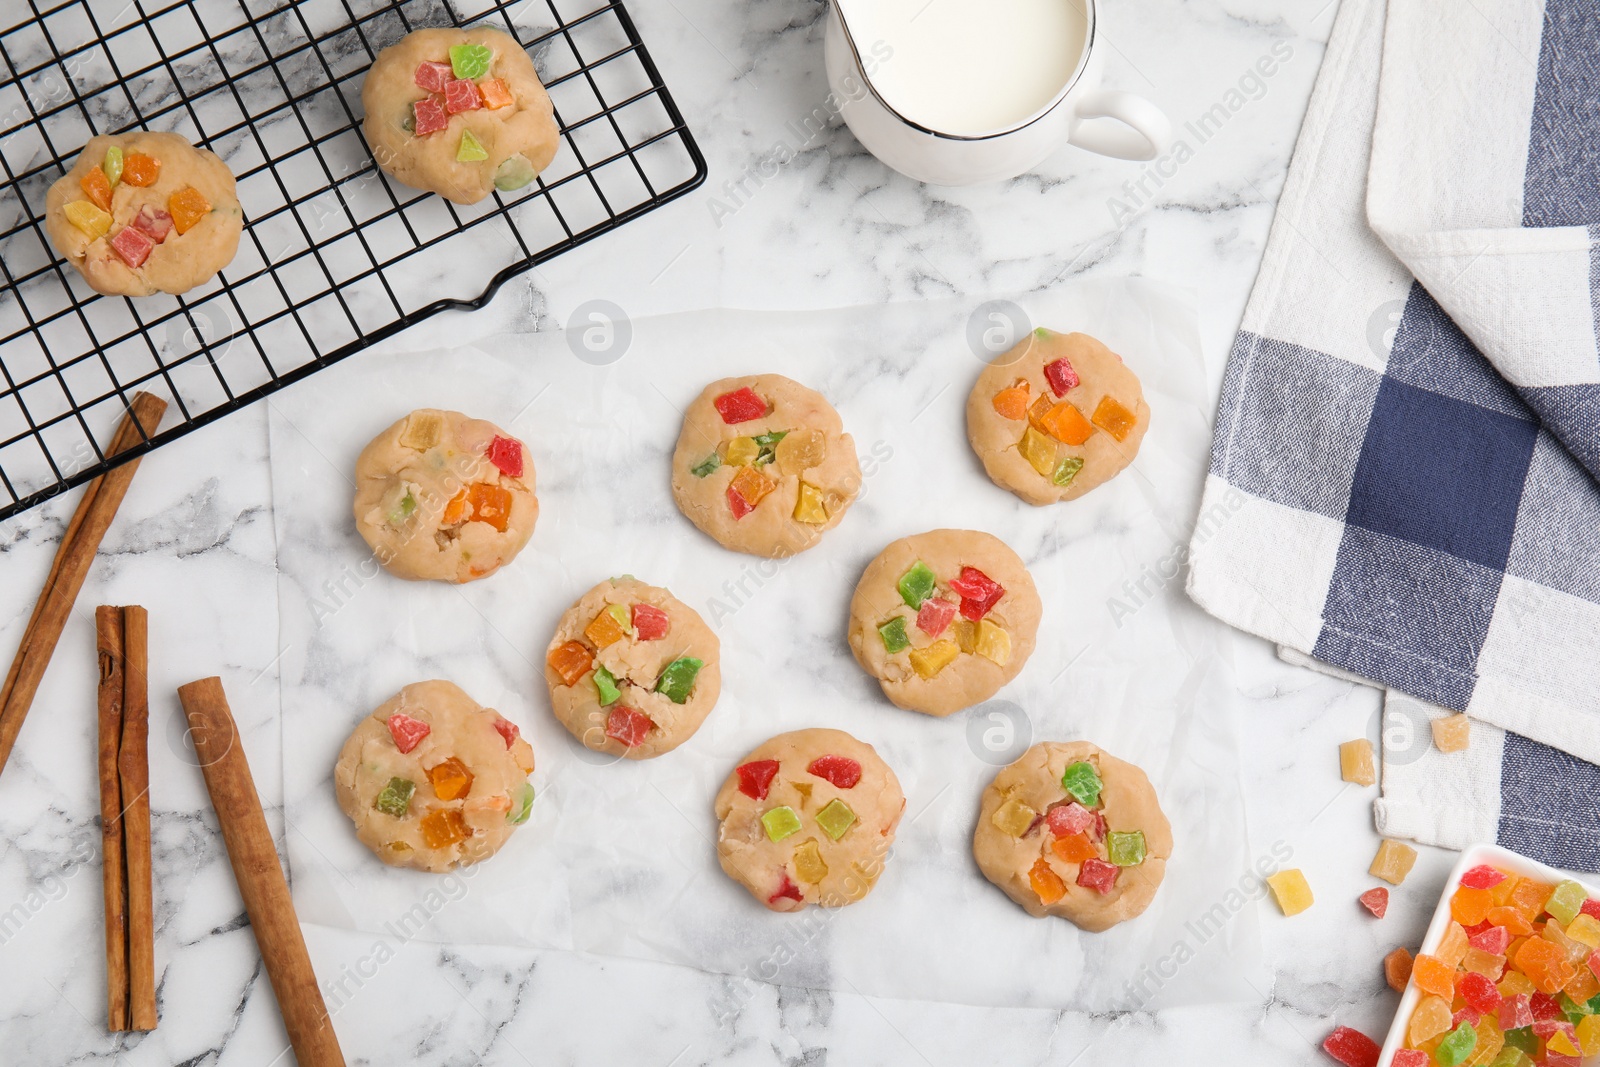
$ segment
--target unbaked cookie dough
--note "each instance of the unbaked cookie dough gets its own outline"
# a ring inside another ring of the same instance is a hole
[[[106,295],[144,296],[162,292],[179,295],[207,281],[234,259],[243,225],[234,176],[218,156],[173,133],[136,132],[92,137],[69,172],[51,186],[46,197],[46,228],[55,250],[80,272],[92,289]]]
[[[941,717],[984,701],[1017,676],[1033,650],[1042,607],[1036,588],[1021,559],[997,537],[977,531],[937,530],[893,542],[869,564],[858,583],[850,607],[848,642],[860,665],[879,681],[884,693],[897,706]]]
[[[581,743],[593,750],[631,759],[648,759],[671,751],[695,734],[720,695],[720,642],[698,613],[663,589],[626,576],[599,583],[564,613],[547,650],[545,675],[556,717]]]
[[[860,489],[861,475],[854,444],[836,411],[821,394],[779,374],[764,374],[713,381],[687,409],[672,462],[672,490],[680,510],[700,529],[727,548],[769,558],[787,557],[809,548],[841,521]]]
[[[408,186],[434,192],[458,204],[471,205],[485,198],[493,190],[512,191],[528,185],[552,160],[560,143],[552,105],[526,50],[509,34],[490,28],[416,30],[380,52],[366,76],[361,95],[365,114],[363,131],[376,161],[385,172]]]
[[[993,361],[980,375],[967,401],[968,438],[993,482],[1031,504],[1044,505],[1079,497],[1114,477],[1133,461],[1149,425],[1150,413],[1138,378],[1117,355],[1096,339],[1081,333],[1062,334],[1040,328]]]
[[[419,408],[383,431],[363,450],[357,462],[354,513],[358,530],[386,570],[400,578],[462,583],[486,577],[514,558],[530,540],[538,514],[534,466],[526,446],[494,425],[453,411]]]
[[[436,872],[479,862],[499,851],[516,828],[528,820],[535,792],[527,778],[535,766],[533,751],[514,724],[476,702],[451,682],[436,680],[410,684],[364,719],[344,744],[333,774],[339,806],[353,821],[359,839],[387,864]]]
[[[811,903],[835,908],[859,901],[871,891],[882,871],[906,802],[896,776],[871,746],[840,730],[809,729],[776,735],[749,754],[722,785],[713,805],[720,824],[716,846],[723,870],[772,911],[796,911]]]
[[[1032,746],[1014,763],[1000,771],[983,794],[973,845],[975,858],[984,875],[1033,916],[1058,915],[1093,933],[1138,916],[1147,908],[1160,885],[1173,844],[1170,825],[1144,771],[1086,742],[1045,742]]]

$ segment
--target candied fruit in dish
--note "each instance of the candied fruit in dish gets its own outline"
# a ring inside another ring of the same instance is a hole
[[[68,221],[92,240],[103,238],[109,231],[113,221],[110,214],[89,201],[82,200],[70,202],[64,206],[63,212]]]
[[[524,452],[522,443],[515,439],[497,435],[492,438],[486,454],[491,464],[507,477],[522,478],[524,471]]]
[[[1142,864],[1146,858],[1147,850],[1145,837],[1142,831],[1110,831],[1107,836],[1108,857],[1111,863],[1119,867],[1130,867]]]
[[[455,79],[477,79],[487,74],[493,57],[492,51],[487,45],[475,43],[452,45],[449,50],[450,67]]]
[[[112,203],[112,186],[103,169],[96,167],[87,171],[80,180],[80,188],[89,201],[105,211],[110,211]]]
[[[1010,659],[1012,648],[1010,636],[1005,630],[988,619],[979,622],[975,645],[975,653],[1002,667],[1006,666]]]
[[[585,628],[584,636],[598,648],[602,649],[628,636],[627,628],[608,610],[599,611]]]
[[[657,681],[655,691],[667,697],[671,702],[681,705],[686,703],[691,694],[699,672],[704,666],[703,661],[697,658],[685,656],[672,661],[664,668]]]

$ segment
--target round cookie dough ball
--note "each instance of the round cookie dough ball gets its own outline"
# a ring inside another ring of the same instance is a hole
[[[69,172],[51,186],[46,197],[46,228],[53,246],[97,292],[109,295],[144,296],[162,292],[179,295],[209,280],[234,259],[244,222],[233,175],[219,157],[173,133],[136,132],[92,137]]]
[[[436,193],[462,206],[477,203],[496,189],[513,191],[529,184],[554,158],[560,141],[551,102],[526,51],[510,34],[481,26],[467,29],[441,28],[417,30],[380,52],[366,76],[362,91],[365,136],[379,166],[400,183]]]
[[[694,734],[715,705],[720,693],[720,642],[698,613],[663,589],[626,576],[599,583],[564,613],[547,650],[545,674],[556,718],[588,749],[630,759],[649,759],[673,750]]]
[[[526,779],[535,767],[533,751],[514,724],[478,704],[451,682],[436,680],[409,684],[358,724],[341,751],[333,776],[339,806],[352,819],[359,839],[387,864],[436,872],[479,862],[495,854],[530,814],[535,789]]]
[[[1061,334],[1040,328],[989,364],[979,377],[967,402],[968,438],[993,482],[1031,504],[1042,505],[1077,498],[1114,477],[1133,461],[1149,425],[1150,413],[1138,378],[1113,351],[1094,338],[1081,333]]]
[[[839,415],[821,394],[781,375],[767,374],[724,379],[711,383],[687,409],[672,462],[672,490],[679,508],[696,526],[725,547],[763,557],[786,558],[810,547],[841,521],[860,489],[861,474],[853,440],[844,430]]]
[[[983,794],[973,845],[975,858],[983,874],[1035,918],[1055,914],[1087,931],[1098,932],[1139,915],[1147,908],[1160,885],[1173,844],[1170,825],[1144,771],[1086,742],[1045,742],[1033,746],[1014,763],[1000,771]]]
[[[850,607],[848,642],[860,665],[879,681],[885,695],[899,707],[943,717],[987,699],[1017,676],[1033,650],[1042,607],[1036,588],[1021,559],[997,537],[977,531],[937,530],[893,542],[869,564],[858,583]]]
[[[835,908],[859,901],[872,890],[885,864],[906,800],[894,773],[871,746],[840,730],[808,729],[777,735],[753,750],[726,780],[715,799],[714,811],[720,822],[717,844],[719,860],[724,871],[772,911],[796,911],[811,903]]]
[[[392,574],[410,580],[438,580],[462,583],[486,577],[516,557],[531,537],[538,514],[534,467],[526,446],[494,425],[453,411],[419,408],[381,432],[363,451],[357,461],[354,512],[358,529],[380,563]]]

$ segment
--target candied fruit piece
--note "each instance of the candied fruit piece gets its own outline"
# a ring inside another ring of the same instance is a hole
[[[121,180],[130,186],[147,187],[153,184],[158,178],[161,165],[159,159],[143,153],[133,152],[126,154],[123,165]]]
[[[1586,894],[1582,886],[1575,881],[1567,880],[1557,885],[1545,903],[1544,910],[1564,926],[1572,922],[1581,910]]]
[[[1546,1043],[1547,1053],[1553,1053],[1560,1056],[1574,1057],[1578,1056],[1580,1052],[1578,1044],[1575,1038],[1575,1031],[1570,1034],[1564,1029],[1556,1031],[1549,1036]],[[1547,1057],[1546,1063],[1550,1062]]]
[[[1077,884],[1103,894],[1109,893],[1115,884],[1120,868],[1115,865],[1097,858],[1088,858],[1083,861],[1078,874]]]
[[[488,78],[478,82],[478,88],[485,107],[492,110],[496,110],[513,104],[515,99],[504,79],[494,78]]]
[[[597,665],[592,676],[592,681],[596,689],[598,703],[603,707],[607,707],[616,702],[621,697],[621,692],[614,675],[604,665]]]
[[[1457,993],[1468,1005],[1481,1013],[1497,1012],[1502,998],[1492,981],[1483,974],[1469,971],[1460,976],[1457,986]]]
[[[1527,994],[1503,996],[1497,1016],[1502,1031],[1531,1027],[1535,1019],[1531,1009],[1530,998]]]
[[[1366,786],[1370,786],[1376,783],[1376,772],[1373,748],[1369,740],[1363,738],[1344,743],[1339,746],[1341,777],[1343,781]]]
[[[396,746],[401,753],[411,753],[431,732],[431,727],[425,722],[403,713],[396,713],[388,717],[387,727]]]
[[[444,420],[441,413],[420,411],[412,414],[408,417],[399,438],[400,446],[424,453],[439,444],[443,434]]]
[[[818,488],[802,481],[798,488],[796,504],[792,516],[797,521],[814,525],[826,524],[830,518],[823,494]]]
[[[1460,963],[1469,944],[1467,936],[1460,924],[1453,921],[1448,926],[1434,954],[1438,958],[1447,966],[1453,969]]]
[[[463,840],[470,835],[462,811],[455,808],[446,808],[436,810],[423,817],[420,824],[425,844],[434,849],[444,848]]]
[[[1081,832],[1056,837],[1051,845],[1052,851],[1065,862],[1078,864],[1098,855],[1095,845]]]
[[[911,664],[919,677],[925,680],[931,680],[959,656],[959,648],[955,643],[947,639],[938,641],[924,649],[913,649],[910,653]]]
[[[1521,912],[1510,906],[1491,908],[1487,921],[1496,927],[1505,929],[1510,937],[1525,936],[1532,932],[1531,924]]]
[[[1018,379],[1014,384],[995,393],[991,401],[994,411],[1002,417],[1014,421],[1020,421],[1026,418],[1030,401],[1030,389],[1027,381]]]
[[[441,526],[448,527],[457,525],[465,521],[468,496],[467,490],[463,489],[448,501],[441,516]]]
[[[1084,808],[1091,809],[1098,806],[1104,784],[1093,764],[1086,761],[1079,761],[1067,766],[1061,780],[1063,788]]]
[[[452,45],[449,50],[450,66],[456,79],[474,79],[482,77],[487,74],[493,57],[492,51],[487,45],[475,43]]]
[[[109,241],[114,252],[131,268],[137,269],[143,265],[154,247],[154,242],[145,234],[133,226],[126,226]]]
[[[1539,882],[1533,879],[1523,879],[1514,889],[1508,903],[1512,907],[1516,908],[1530,923],[1543,912],[1545,903],[1554,889],[1554,885]]]
[[[722,462],[729,466],[753,466],[760,453],[760,447],[753,437],[743,436],[730,439],[723,448]]]
[[[1055,903],[1065,895],[1067,887],[1063,880],[1053,871],[1044,859],[1040,858],[1035,861],[1029,873],[1030,885],[1042,903],[1047,906]]]
[[[373,807],[380,812],[396,817],[404,817],[408,814],[410,801],[415,789],[415,783],[407,779],[399,777],[392,777],[375,799]]]
[[[1505,968],[1506,956],[1489,952],[1476,948],[1468,947],[1461,964],[1462,969],[1486,977],[1492,982],[1498,982]]]
[[[643,743],[654,724],[648,716],[631,708],[618,706],[613,708],[607,717],[604,733],[608,737],[629,748],[636,747]]]
[[[1359,901],[1374,917],[1380,919],[1385,916],[1389,900],[1389,891],[1383,887],[1378,887],[1360,894]]]
[[[500,734],[505,743],[505,747],[509,750],[520,736],[520,730],[515,724],[501,717],[497,717],[493,725],[495,730]]]
[[[878,631],[887,653],[893,654],[904,650],[911,646],[904,617],[897,616],[878,627]]]
[[[1413,961],[1411,953],[1403,947],[1397,947],[1386,955],[1383,962],[1386,982],[1391,988],[1403,993],[1412,971]]]
[[[922,604],[934,591],[936,584],[936,575],[922,560],[917,560],[900,578],[897,583],[897,588],[905,604],[913,609],[919,609]]]
[[[835,841],[839,840],[857,819],[852,809],[840,799],[834,798],[815,815],[816,823]]]
[[[862,766],[857,760],[842,756],[827,754],[814,759],[806,770],[809,774],[821,778],[842,789],[854,788],[860,781],[862,774]]]
[[[974,622],[964,619],[957,619],[954,624],[952,634],[957,643],[960,652],[971,654],[976,653],[977,626]]]
[[[475,85],[466,79],[456,79],[447,82],[444,92],[444,108],[447,113],[454,114],[481,108],[482,102]]]
[[[161,243],[172,230],[173,226],[170,214],[164,210],[147,205],[142,206],[129,225],[143,233],[154,243]]]
[[[820,883],[827,875],[829,869],[821,855],[819,843],[814,839],[808,839],[795,849],[793,856],[795,872],[801,881],[814,885]]]
[[[105,173],[101,168],[91,168],[80,178],[80,187],[89,201],[105,211],[110,211],[112,202],[112,186]]]
[[[1109,861],[1119,867],[1130,867],[1142,864],[1146,858],[1147,850],[1144,834],[1140,831],[1110,831],[1107,840]]]
[[[481,522],[489,525],[499,532],[505,532],[508,527],[513,499],[512,492],[508,489],[487,483],[475,483],[468,487],[468,503],[472,509],[471,521]]]
[[[1492,905],[1489,893],[1485,890],[1461,887],[1451,896],[1450,909],[1453,918],[1465,927],[1472,927],[1484,921]]]
[[[1098,404],[1092,416],[1092,422],[1119,442],[1124,440],[1137,422],[1135,414],[1114,398],[1107,395]]]
[[[1560,991],[1572,977],[1576,970],[1568,961],[1565,953],[1558,945],[1542,938],[1529,938],[1517,950],[1514,957],[1516,966],[1531,980],[1539,991],[1552,995]]]
[[[527,822],[531,814],[531,810],[536,794],[533,786],[528,783],[522,783],[518,788],[516,798],[507,814],[507,822],[517,826]]]
[[[63,212],[68,221],[92,240],[104,237],[112,224],[112,218],[108,213],[89,201],[74,201],[64,205]]]
[[[1010,636],[1004,629],[987,619],[978,622],[975,649],[977,654],[1002,667],[1006,666],[1011,655],[1012,647]]]
[[[1441,1067],[1460,1067],[1477,1046],[1478,1036],[1475,1026],[1464,1020],[1435,1048],[1434,1057]]]
[[[1313,894],[1302,872],[1298,869],[1286,869],[1270,876],[1266,879],[1284,916],[1292,916],[1307,910],[1314,902]]]
[[[727,488],[726,493],[730,508],[736,518],[742,518],[753,510],[775,487],[775,483],[753,467],[746,466],[739,469]]]
[[[470,792],[474,777],[459,758],[453,756],[431,768],[427,772],[435,794],[439,799],[447,801],[463,798]]]
[[[488,459],[502,474],[514,478],[522,478],[524,471],[524,452],[522,443],[515,439],[495,435],[492,439],[486,453]]]
[[[1059,398],[1080,383],[1080,378],[1068,360],[1064,358],[1059,358],[1044,365],[1043,372],[1052,392]]]
[[[446,83],[451,79],[453,72],[450,64],[423,60],[416,69],[413,78],[415,84],[429,93],[443,92]]]
[[[1600,922],[1594,916],[1581,912],[1570,921],[1567,926],[1566,933],[1568,937],[1586,946],[1591,949],[1600,948]]]
[[[479,162],[488,160],[488,152],[470,129],[463,129],[458,144],[455,160],[460,163]]]
[[[1086,833],[1095,825],[1095,815],[1080,803],[1073,801],[1054,804],[1047,813],[1047,820],[1051,832],[1058,836]]]
[[[1026,429],[1018,447],[1020,455],[1043,477],[1052,478],[1057,465],[1056,457],[1057,445],[1053,440],[1043,433],[1031,426]]]
[[[1420,1000],[1408,1025],[1407,1036],[1412,1045],[1419,1045],[1449,1030],[1451,1025],[1452,1015],[1448,1002],[1439,996],[1429,995]]]
[[[819,466],[825,461],[827,454],[826,435],[819,429],[803,429],[788,433],[777,442],[774,453],[776,463],[780,471],[787,475],[799,475],[809,469]]]
[[[1081,445],[1092,436],[1093,428],[1076,407],[1066,402],[1061,402],[1054,405],[1036,420],[1036,425],[1039,430],[1058,441],[1073,446]]]
[[[1469,946],[1490,954],[1504,954],[1509,944],[1511,934],[1503,926],[1491,925],[1490,927],[1475,934],[1469,935]]]
[[[1527,976],[1516,970],[1509,970],[1503,976],[1497,987],[1501,993],[1503,997],[1534,994],[1537,990]]]
[[[1576,1032],[1582,1055],[1588,1057],[1600,1055],[1600,1014],[1593,1014],[1586,1017],[1576,1025]]]
[[[801,829],[801,822],[799,816],[790,806],[779,806],[770,809],[761,816],[761,821],[769,839],[774,842],[781,841]]]
[[[1487,890],[1505,881],[1507,877],[1504,873],[1490,865],[1481,864],[1469,869],[1463,873],[1460,879],[1461,886],[1472,889]]]
[[[1038,812],[1021,801],[1012,798],[1007,800],[997,808],[992,817],[993,824],[1004,833],[1016,838],[1022,838],[1033,825]]]
[[[1005,594],[1005,589],[979,569],[964,565],[960,570],[958,577],[949,583],[951,589],[961,597],[960,612],[964,618],[976,622],[983,619],[995,606]],[[981,626],[978,635],[981,641]]]
[[[598,648],[605,648],[627,636],[627,630],[610,610],[601,610],[584,629],[584,636]]]
[[[938,597],[930,597],[924,600],[918,610],[917,621],[918,628],[931,637],[937,638],[945,632],[957,611],[957,603]]]
[[[681,705],[686,703],[690,696],[699,673],[705,664],[698,658],[683,656],[673,661],[664,668],[657,681],[655,691],[666,696],[673,703]]]
[[[1431,728],[1434,744],[1441,752],[1449,754],[1462,751],[1469,747],[1470,739],[1470,718],[1464,714],[1458,714],[1431,721]]]
[[[191,187],[186,187],[170,195],[167,208],[173,220],[174,227],[180,236],[185,234],[202,220],[212,209],[212,205],[198,190]]]
[[[413,132],[415,137],[424,137],[441,131],[448,127],[449,119],[442,97],[430,96],[413,102]]]
[[[1077,457],[1065,457],[1059,461],[1051,478],[1053,484],[1059,487],[1067,487],[1081,471],[1084,465],[1084,459]]]
[[[1347,1067],[1376,1067],[1381,1050],[1378,1044],[1361,1032],[1345,1026],[1338,1026],[1324,1041],[1322,1047],[1327,1054]]]
[[[1395,1051],[1390,1061],[1390,1067],[1430,1067],[1430,1059],[1428,1053],[1417,1049],[1400,1048]]]
[[[739,781],[739,790],[745,795],[758,800],[766,798],[772,782],[778,772],[780,765],[778,760],[759,760],[740,765],[736,770]]]
[[[121,181],[125,166],[124,153],[120,146],[113,145],[107,149],[101,167],[103,174],[106,178],[109,186],[114,186]]]
[[[640,641],[651,641],[663,638],[670,632],[670,614],[662,608],[643,602],[637,602],[631,605],[630,619],[635,638]]]
[[[1369,874],[1393,885],[1402,884],[1414,865],[1417,855],[1415,849],[1401,842],[1385,839],[1381,844],[1369,868]]]
[[[768,406],[749,386],[720,395],[714,399],[713,404],[725,423],[729,425],[733,425],[760,418],[767,414]]]
[[[587,646],[575,640],[570,640],[550,650],[547,654],[547,666],[561,678],[564,685],[569,686],[575,685],[593,666],[593,654]]]
[[[803,895],[800,889],[790,878],[786,870],[781,870],[779,887],[768,899],[768,904],[772,905],[781,899],[790,899],[803,902]]]

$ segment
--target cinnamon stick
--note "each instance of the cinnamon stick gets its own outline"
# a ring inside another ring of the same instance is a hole
[[[193,681],[178,691],[241,895],[300,1067],[344,1067],[345,1062],[319,989],[279,860],[219,677]]]
[[[121,610],[103,605],[95,610],[99,669],[98,704],[98,774],[100,787],[107,988],[107,1025],[110,1032],[124,1031],[128,1027],[127,898],[124,864],[121,791],[118,760],[123,724],[123,634]]]
[[[128,899],[128,978],[129,1030],[150,1031],[158,1026],[154,969],[154,935],[151,824],[148,747],[148,614],[142,606],[122,607],[124,661],[123,727],[118,761],[123,809],[122,823]]]
[[[34,696],[105,533],[120,506],[139,464],[133,459],[90,482],[64,534],[47,579],[0,693],[0,773],[4,770]],[[150,393],[137,394],[105,453],[109,456],[118,454],[154,435],[167,403]]]

